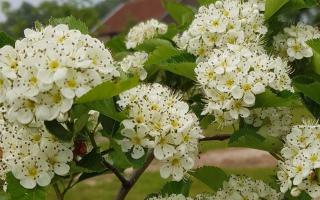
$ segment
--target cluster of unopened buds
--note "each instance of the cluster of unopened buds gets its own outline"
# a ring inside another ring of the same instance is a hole
[[[198,153],[198,140],[203,137],[201,134],[202,132],[196,115],[190,111],[188,104],[182,101],[180,94],[176,94],[168,88],[156,83],[148,85],[144,84],[120,94],[120,100],[117,102],[120,107],[129,111],[129,118],[121,122],[124,128],[121,132],[124,138],[118,141],[124,152],[130,152],[133,159],[139,159],[145,155],[145,149],[154,149],[153,152],[156,159],[161,161],[163,164],[160,168],[160,173],[163,178],[167,178],[171,176],[174,180],[179,181],[183,178],[184,174],[193,167]]]

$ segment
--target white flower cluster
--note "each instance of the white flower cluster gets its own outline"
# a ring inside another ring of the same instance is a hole
[[[313,53],[312,49],[306,42],[309,40],[320,38],[320,30],[317,28],[300,22],[296,25],[293,25],[289,27],[284,28],[283,32],[281,32],[275,36],[274,37],[274,45],[275,49],[281,56],[285,58],[289,58],[290,62],[296,59],[301,59],[305,57],[312,57]]]
[[[220,200],[224,199],[229,200],[242,200],[246,199],[255,200],[279,200],[283,199],[283,195],[272,188],[261,180],[254,180],[248,177],[232,175],[229,180],[224,182],[223,184],[223,188],[219,189],[215,195],[211,197],[206,197],[205,200]]]
[[[264,15],[260,11],[264,10],[264,2],[255,0],[246,1],[234,0],[226,0],[224,1],[218,1],[206,7],[204,6],[200,7],[195,17],[188,30],[187,30],[180,35],[175,36],[173,40],[174,40],[179,48],[185,49],[190,53],[200,57],[206,57],[216,48],[224,48],[230,45],[242,45],[252,49],[260,48],[259,44],[262,36],[267,33],[267,28],[264,24]]]
[[[179,194],[172,194],[168,196],[160,196],[156,197],[148,198],[148,200],[192,200],[192,198],[188,197],[183,196],[185,195]]]
[[[278,162],[279,170],[277,173],[277,175],[281,185],[280,190],[284,193],[290,189],[292,196],[298,196],[301,191],[306,191],[311,197],[316,199],[320,197],[320,186],[317,180],[316,170],[320,169],[320,154],[319,150],[320,144],[320,125],[299,125],[292,127],[291,133],[286,136],[286,141],[281,153],[283,160]]]
[[[154,148],[154,157],[164,163],[160,169],[160,173],[163,178],[167,178],[171,176],[174,180],[178,181],[182,179],[185,173],[194,166],[194,162],[198,153],[198,140],[203,137],[201,134],[202,130],[199,126],[198,120],[195,114],[189,111],[189,105],[181,100],[181,95],[175,94],[168,88],[156,83],[149,85],[141,85],[137,87],[120,94],[120,100],[116,103],[123,109],[128,109],[129,113],[129,119],[122,121],[124,128],[121,132],[125,139],[119,141],[124,152],[130,152],[133,159],[140,159],[145,153],[145,148]]]
[[[249,108],[255,105],[256,94],[264,93],[267,87],[280,91],[287,90],[292,90],[291,85],[291,80],[288,74],[289,68],[286,62],[278,58],[271,57],[264,53],[250,52],[252,51],[237,48],[236,49],[214,50],[211,55],[207,60],[198,64],[195,70],[197,79],[205,93],[207,100],[207,104],[202,114],[214,114],[216,121],[222,125],[229,125],[235,122],[240,116],[244,118],[249,117],[250,113]]]
[[[269,135],[276,137],[278,137],[286,135],[290,132],[292,124],[292,120],[293,116],[290,108],[286,107],[270,107],[268,108],[258,108],[251,110],[250,116],[244,119],[245,122],[254,126],[255,127],[262,127],[262,126],[266,128]]]
[[[147,71],[144,69],[144,65],[148,58],[148,54],[144,52],[136,52],[132,55],[129,55],[124,58],[119,62],[117,64],[121,69],[121,70],[127,74],[130,73],[139,76],[140,80],[142,80],[146,79],[147,75]]]
[[[167,24],[162,23],[157,20],[153,19],[152,19],[145,22],[142,22],[132,27],[127,35],[126,40],[126,47],[127,49],[131,49],[136,47],[144,42],[144,40],[151,39],[157,36],[158,35],[162,35],[166,33],[168,28]]]
[[[4,171],[0,172],[4,174],[10,172],[19,180],[21,185],[26,188],[31,189],[37,186],[46,186],[50,184],[52,178],[56,175],[62,176],[67,175],[70,169],[68,163],[72,161],[73,157],[73,153],[71,149],[72,143],[62,143],[52,135],[48,133],[43,124],[39,124],[34,127],[20,126],[12,124],[7,121],[1,120],[0,125],[1,134],[0,137],[0,147],[2,151],[2,162],[5,167]]]
[[[57,25],[56,27],[48,26],[40,30],[25,29],[25,38],[16,41],[15,47],[5,46],[0,49],[0,99],[8,109],[6,117],[12,121],[17,121],[23,124],[27,124],[33,121],[42,120],[51,120],[55,119],[69,111],[75,98],[83,95],[89,90],[103,81],[109,80],[116,76],[120,75],[114,66],[110,52],[104,46],[100,41],[87,35],[82,34],[77,30],[69,30],[68,25]]]

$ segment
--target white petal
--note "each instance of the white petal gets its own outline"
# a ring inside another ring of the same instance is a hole
[[[53,78],[54,81],[58,81],[63,79],[66,78],[68,70],[66,69],[68,68],[58,68],[56,72],[54,73]]]
[[[249,105],[253,105],[255,102],[255,95],[251,92],[246,92],[244,95],[243,99],[245,103]]]
[[[42,82],[46,84],[51,84],[53,81],[53,73],[48,70],[40,69],[38,72],[37,78]]]
[[[164,155],[163,151],[160,145],[156,145],[154,149],[154,154],[156,159],[157,158],[159,160],[163,160],[165,156]]]
[[[141,158],[144,154],[145,153],[143,148],[141,146],[135,145],[133,148],[132,155],[131,153],[132,157],[132,158],[137,159]]]
[[[167,164],[166,164],[160,167],[160,174],[162,178],[166,179],[171,175],[172,171],[171,166]]]
[[[43,187],[49,185],[51,181],[51,176],[50,178],[49,174],[45,173],[40,173],[37,179],[37,181],[38,185]]]
[[[20,180],[20,184],[25,188],[29,189],[33,189],[36,185],[36,181],[34,179],[27,177],[27,178]]]
[[[175,181],[179,181],[182,180],[184,173],[183,174],[183,169],[180,167],[174,167],[172,171],[172,176]]]
[[[57,163],[59,164],[55,164],[54,168],[54,172],[58,175],[63,176],[67,174],[68,174],[69,170],[70,170],[70,166],[68,164],[62,163]]]
[[[65,98],[69,99],[73,99],[75,96],[75,94],[73,90],[69,88],[62,88],[61,91],[61,93]]]
[[[234,87],[231,91],[232,96],[236,99],[238,99],[242,98],[243,94],[243,90],[239,87],[238,86]]]
[[[25,124],[27,124],[31,122],[33,118],[33,114],[30,110],[26,110],[22,109],[20,110],[16,113],[17,115],[17,119],[20,123]]]
[[[256,83],[252,89],[252,92],[256,94],[260,94],[264,92],[265,92],[265,86],[261,83],[257,83],[257,85]]]

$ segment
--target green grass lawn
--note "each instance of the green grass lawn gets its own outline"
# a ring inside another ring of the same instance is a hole
[[[115,177],[107,175],[108,176],[102,176],[90,179],[87,181],[81,183],[76,186],[68,192],[65,199],[68,200],[113,200],[118,190],[120,185],[118,181]],[[158,172],[146,172],[137,183],[129,194],[126,200],[143,200],[147,194],[158,192],[161,188],[166,182],[166,180],[164,180],[160,177]],[[244,174],[249,175],[255,178],[264,180],[268,182],[270,180],[270,176],[274,174],[273,169],[247,169],[243,170],[239,169],[234,170],[232,169],[228,169],[225,171],[229,173]],[[206,192],[212,192],[207,186],[196,180],[193,180],[193,183],[191,191],[191,195]],[[55,196],[53,191],[50,191],[48,200],[55,200]]]

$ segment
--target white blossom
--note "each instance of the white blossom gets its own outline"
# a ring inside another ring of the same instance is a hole
[[[124,58],[119,62],[117,64],[121,69],[123,71],[126,73],[131,73],[138,76],[141,79],[139,80],[143,80],[146,79],[147,75],[147,71],[144,69],[144,65],[148,58],[148,54],[144,52],[136,52],[132,55],[129,55]]]
[[[315,124],[306,124],[300,125],[293,126],[291,132],[286,137],[285,143],[283,148],[281,151],[281,156],[283,157],[283,161],[278,161],[278,170],[277,175],[281,186],[280,188],[281,192],[285,193],[286,191],[290,191],[292,195],[299,195],[303,191],[307,192],[312,198],[316,199],[320,197],[320,187],[317,181],[316,172],[320,165],[320,157],[319,150],[320,142],[318,138],[320,130],[320,126]]]
[[[207,6],[201,6],[198,10],[198,12],[188,29],[180,35],[176,35],[173,40],[174,40],[179,48],[187,50],[190,53],[200,57],[207,57],[215,48],[224,48],[230,45],[241,45],[249,47],[252,49],[262,49],[259,45],[261,37],[266,34],[267,28],[264,24],[264,16],[262,11],[264,10],[264,1],[259,1],[253,0],[249,1],[229,0],[217,1]]]
[[[142,44],[145,40],[154,38],[158,35],[162,35],[166,33],[168,28],[166,24],[160,22],[154,19],[152,19],[145,22],[142,22],[138,24],[131,28],[126,38],[126,45],[127,49],[131,49],[136,47],[140,44]]]
[[[149,85],[143,84],[120,94],[120,98],[117,102],[120,107],[129,111],[129,118],[121,122],[124,127],[121,131],[123,138],[117,142],[121,145],[123,151],[131,153],[132,158],[137,159],[141,157],[145,154],[146,150],[152,148],[155,158],[161,161],[162,165],[160,171],[162,178],[168,178],[171,176],[174,180],[179,181],[182,179],[186,172],[190,170],[193,166],[198,152],[198,140],[203,137],[201,134],[202,130],[199,126],[199,122],[195,114],[189,111],[189,105],[181,100],[181,95],[173,93],[170,89],[157,83]]]
[[[274,45],[275,49],[282,57],[287,58],[291,61],[295,60],[296,59],[301,60],[299,59],[305,58],[312,57],[313,53],[312,49],[306,42],[309,40],[320,38],[320,30],[317,28],[300,22],[296,25],[292,25],[289,27],[284,28],[283,32],[278,33],[273,39],[274,39]]]
[[[0,49],[0,88],[1,86],[0,101],[9,109],[6,117],[11,121],[26,124],[40,120],[52,120],[64,115],[70,110],[75,99],[81,96],[91,89],[104,81],[108,81],[120,75],[119,71],[117,70],[110,53],[100,41],[87,35],[82,34],[77,30],[70,30],[67,25],[60,24],[54,27],[50,25],[39,30],[26,29],[24,38],[16,41],[15,46],[5,46]]]

